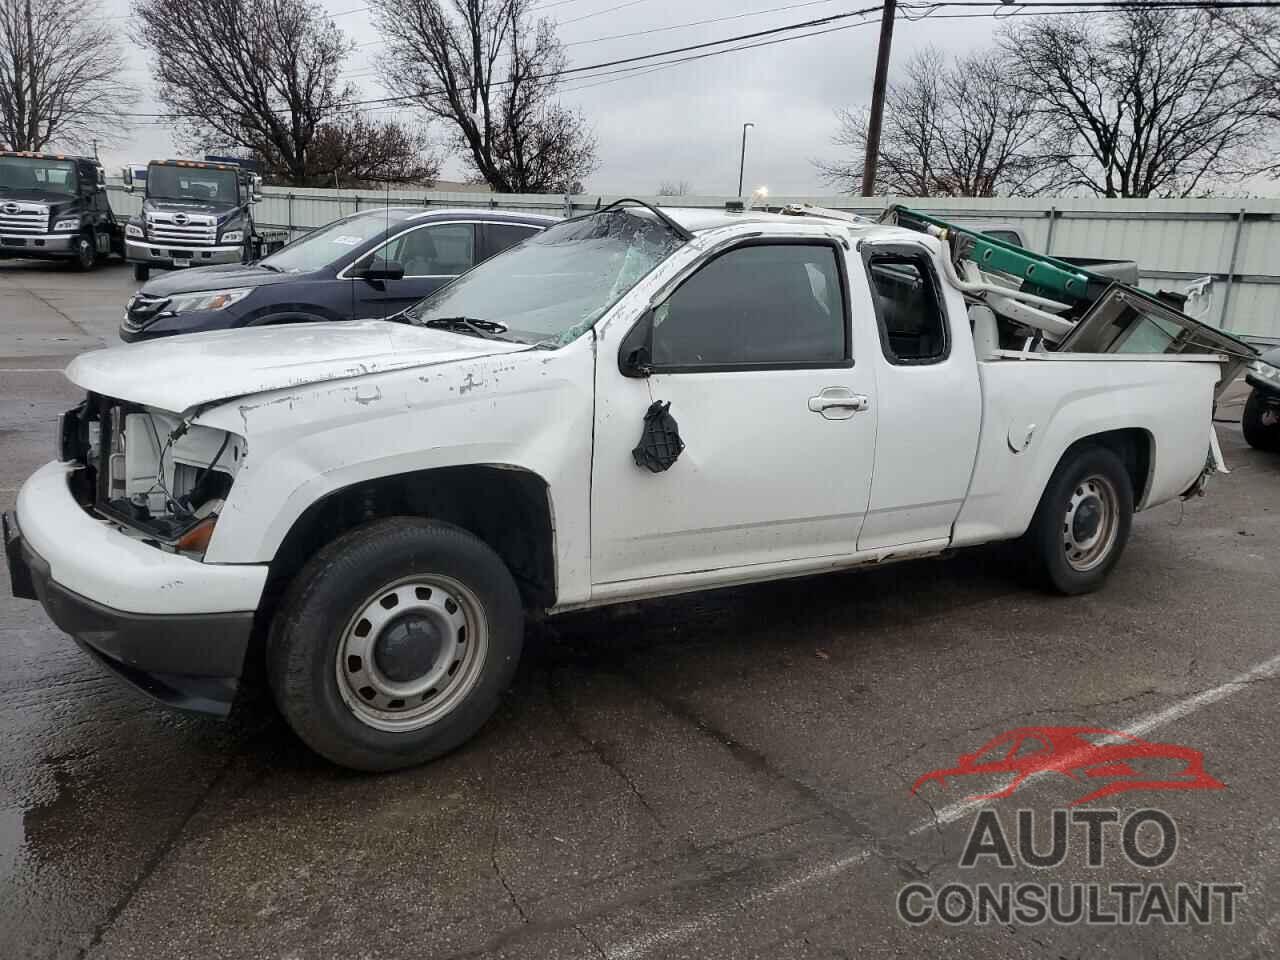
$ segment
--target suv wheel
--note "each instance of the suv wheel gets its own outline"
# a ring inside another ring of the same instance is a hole
[[[384,771],[423,763],[459,746],[477,732],[492,714],[516,667],[523,640],[523,614],[518,589],[499,555],[466,530],[438,521],[402,517],[376,521],[350,532],[323,548],[296,577],[273,624],[267,655],[269,680],[278,706],[293,729],[312,749],[339,765],[366,771]]]
[[[1025,539],[1036,567],[1049,588],[1069,596],[1098,590],[1120,558],[1129,536],[1135,502],[1131,479],[1121,459],[1107,447],[1083,446],[1068,452],[1054,472],[1044,492]]]
[[[1256,449],[1271,452],[1280,452],[1280,404],[1273,403],[1269,404],[1257,388],[1251,391],[1243,412],[1241,424],[1244,437],[1249,444]]]

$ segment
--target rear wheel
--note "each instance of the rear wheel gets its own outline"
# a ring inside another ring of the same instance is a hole
[[[1068,452],[1050,479],[1027,534],[1027,542],[1038,571],[1046,585],[1059,592],[1070,595],[1091,592],[1101,587],[1123,552],[1130,532],[1134,503],[1132,481],[1121,459],[1107,447],[1083,446]]]
[[[1280,452],[1280,403],[1268,403],[1266,397],[1255,387],[1246,402],[1241,422],[1243,434],[1247,442],[1256,449],[1272,452]]]
[[[518,590],[502,560],[487,545],[466,531],[446,523],[403,517],[373,522],[348,533],[321,550],[296,577],[273,624],[267,658],[270,683],[279,708],[298,735],[315,751],[342,766],[369,771],[384,771],[419,764],[447,752],[469,739],[490,717],[515,670],[523,640],[523,614]]]
[[[144,283],[149,279],[150,269],[148,265],[135,263],[133,267],[133,274],[135,282]]]

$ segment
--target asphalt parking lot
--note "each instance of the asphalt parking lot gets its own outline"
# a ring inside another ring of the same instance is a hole
[[[171,713],[120,685],[56,631],[36,603],[15,600],[0,586],[0,958],[454,958],[1166,957],[1271,957],[1280,953],[1280,773],[1276,760],[1280,647],[1280,460],[1248,449],[1235,424],[1218,424],[1231,476],[1216,478],[1208,497],[1139,515],[1128,551],[1104,592],[1071,600],[1043,595],[1021,583],[1016,560],[999,548],[859,573],[749,587],[559,618],[531,627],[517,681],[494,720],[465,748],[429,766],[389,776],[361,776],[334,769],[301,746],[261,696],[242,704],[227,723]],[[1010,729],[1066,726],[1106,728],[1201,751],[1213,789],[1132,789],[1074,807],[1129,814],[1154,807],[1177,829],[1176,853],[1150,869],[1126,860],[1118,826],[1102,839],[1103,865],[1090,866],[1082,827],[1074,828],[1062,864],[1044,869],[986,854],[971,868],[960,863],[981,808],[996,811],[1012,842],[1019,810],[1029,811],[1043,852],[1052,816],[1123,770],[1031,778],[1008,799],[967,804],[976,787],[962,776],[911,794],[913,782]],[[0,508],[11,509],[21,480],[49,457],[55,416],[79,398],[59,372],[77,351],[113,344],[123,302],[136,285],[122,265],[83,275],[56,267],[0,262]],[[1048,884],[1240,885],[1232,922],[1146,923],[906,922],[897,909],[902,889]],[[1235,389],[1217,415],[1238,421],[1243,395]]]

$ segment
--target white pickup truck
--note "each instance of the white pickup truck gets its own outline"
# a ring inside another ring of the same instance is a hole
[[[1222,356],[1072,353],[1002,346],[979,285],[958,282],[945,238],[844,217],[616,206],[560,224],[476,268],[393,321],[372,321],[212,332],[82,354],[66,370],[88,399],[61,419],[57,458],[25,483],[4,534],[15,594],[40,599],[54,622],[113,670],[175,707],[226,713],[249,655],[263,655],[277,705],[306,744],[341,765],[376,771],[423,762],[466,741],[490,716],[519,659],[526,611],[547,613],[941,554],[956,547],[1020,538],[1047,585],[1070,594],[1099,588],[1121,555],[1134,513],[1198,488],[1210,450],[1211,414]]]

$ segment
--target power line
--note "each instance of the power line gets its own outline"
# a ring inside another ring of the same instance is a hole
[[[603,77],[610,74],[595,72],[688,53],[769,37],[778,38],[773,42],[783,42],[832,31],[818,31],[800,36],[782,37],[778,35],[824,26],[880,11],[881,4],[866,8],[709,41],[535,75],[522,78],[522,82],[551,79],[588,73]],[[1280,0],[1146,0],[1097,0],[1086,4],[1092,12],[1127,9],[1228,9],[1280,7]],[[1068,0],[1037,0],[1033,3],[1011,4],[1001,0],[940,0],[921,6],[937,8],[958,6],[1005,9],[1015,5],[1023,10],[1073,8],[1078,11],[1082,4]],[[338,110],[354,107],[413,103],[418,99],[414,94],[353,101],[335,105]],[[773,44],[761,43],[716,50],[665,64],[669,65]],[[126,113],[129,118],[158,119],[197,118],[192,114],[144,113]],[[492,83],[492,87],[506,86],[511,82],[499,80]],[[470,86],[460,86],[460,90],[471,90]],[[628,72],[620,69],[612,73]],[[273,111],[284,114],[288,110]],[[988,13],[977,16],[992,16]]]

